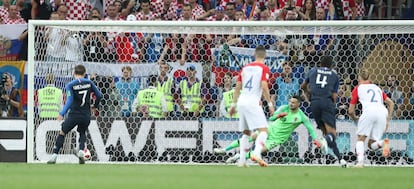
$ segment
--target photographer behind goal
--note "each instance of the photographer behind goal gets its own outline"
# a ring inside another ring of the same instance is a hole
[[[13,87],[13,83],[11,75],[8,73],[3,73],[2,75],[1,73],[0,90],[0,116],[3,117],[24,117],[24,114],[21,102],[20,92],[17,88]]]

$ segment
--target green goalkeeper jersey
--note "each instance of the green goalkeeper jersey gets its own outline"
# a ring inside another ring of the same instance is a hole
[[[304,114],[302,110],[298,109],[298,111],[294,113],[291,111],[288,105],[284,105],[275,111],[275,113],[268,119],[271,121],[275,121],[270,124],[270,125],[268,129],[268,140],[274,140],[278,141],[279,144],[284,143],[290,137],[292,133],[299,125],[304,124],[310,134],[313,140],[317,138],[317,136],[313,127],[308,117]],[[277,119],[276,116],[281,113],[283,113],[283,112],[287,113],[287,115],[281,118]]]

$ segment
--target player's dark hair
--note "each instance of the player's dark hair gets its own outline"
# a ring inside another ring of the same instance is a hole
[[[292,98],[294,98],[297,99],[300,103],[302,100],[301,96],[300,96],[296,94],[295,94],[290,97]]]
[[[86,68],[82,65],[77,65],[75,68],[74,74],[75,73],[77,75],[84,75],[86,72]]]
[[[323,56],[321,59],[320,63],[321,67],[325,67],[330,68],[333,66],[333,58],[330,56]]]

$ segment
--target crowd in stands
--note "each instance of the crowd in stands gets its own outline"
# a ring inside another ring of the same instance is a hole
[[[341,0],[337,1],[325,0],[220,0],[137,0],[104,0],[98,1],[76,0],[3,0],[0,4],[0,20],[2,24],[14,24],[23,22],[22,17],[26,22],[30,19],[48,19],[51,12],[57,12],[63,16],[63,19],[70,20],[86,20],[98,17],[103,20],[126,20],[129,15],[134,15],[137,20],[207,20],[211,21],[238,20],[284,20],[293,18],[301,20],[316,20],[316,10],[320,8],[324,10],[327,14],[327,19],[339,19],[344,20],[359,19],[363,19],[368,16],[375,18],[383,18],[383,15],[377,15],[384,8],[388,6],[397,6],[399,5],[386,5],[387,1],[363,0]],[[403,0],[399,6],[404,7],[408,7],[408,2]],[[190,8],[189,13],[185,8]],[[60,6],[65,6],[61,10]],[[368,10],[373,7],[372,11]]]
[[[84,32],[69,31],[57,28],[43,28],[41,32],[37,32],[37,43],[40,44],[36,50],[36,60],[49,61],[129,63],[158,63],[162,74],[167,62],[178,62],[183,66],[188,62],[201,62],[203,66],[203,80],[194,78],[195,68],[188,65],[183,80],[173,82],[173,86],[169,85],[170,79],[161,75],[157,77],[159,88],[167,87],[164,92],[169,117],[180,116],[193,117],[227,117],[226,110],[230,104],[224,103],[223,96],[231,94],[232,79],[234,74],[224,72],[223,82],[216,85],[210,85],[209,76],[213,59],[210,49],[226,44],[231,46],[253,48],[263,44],[268,50],[276,50],[288,56],[289,60],[284,64],[278,78],[272,82],[271,91],[273,102],[277,106],[288,103],[289,95],[299,93],[299,86],[303,79],[303,67],[300,75],[294,63],[301,62],[301,66],[312,66],[318,62],[314,59],[333,48],[335,41],[343,46],[345,57],[352,56],[354,40],[325,34],[318,34],[300,37],[264,35],[215,35],[199,34],[189,35],[146,33]],[[118,0],[91,1],[87,0],[53,0],[49,1],[39,0],[3,0],[0,9],[0,24],[25,24],[31,19],[70,20],[125,20],[135,22],[142,20],[160,20],[183,21],[187,20],[222,21],[266,21],[313,20],[358,20],[381,16],[377,10],[380,6],[377,1],[363,0],[220,0]],[[142,109],[137,100],[138,92],[147,86],[141,86],[131,78],[131,67],[124,67],[122,71],[123,75],[116,83],[113,77],[92,76],[99,86],[106,85],[111,87],[107,89],[109,99],[105,111],[119,111],[119,114],[107,113],[108,116],[125,116],[148,115],[148,107]],[[349,102],[351,86],[356,86],[346,77],[356,66],[349,63],[354,62],[347,59],[338,61],[338,66],[344,68],[340,73],[344,73],[338,98],[338,119],[348,119],[346,112]],[[390,91],[390,95],[396,98],[405,98],[397,92]],[[185,90],[189,86],[196,86],[197,92]],[[27,31],[20,36],[22,41],[27,41]],[[27,48],[26,55],[20,56],[23,61],[27,59]],[[371,5],[377,8],[370,12]],[[391,90],[398,87],[389,86]],[[304,108],[308,107],[304,102]]]

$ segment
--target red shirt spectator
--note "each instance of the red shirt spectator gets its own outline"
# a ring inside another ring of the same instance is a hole
[[[177,14],[178,6],[176,1],[170,0],[159,1],[153,0],[153,2],[151,2],[151,7],[152,11],[156,14],[163,20],[176,20],[178,19]],[[155,1],[157,2],[154,2]]]
[[[182,13],[180,18],[178,20],[182,21],[186,21],[195,20],[197,19],[195,15],[192,14],[192,12],[191,5],[187,4],[185,4],[182,9]]]
[[[355,0],[356,7],[357,11],[357,17],[358,19],[362,19],[365,15],[365,8],[363,0]]]
[[[9,13],[8,14],[8,10],[10,6],[10,0],[3,0],[3,6],[0,6],[0,23],[7,18]]]
[[[141,11],[138,13],[136,15],[137,20],[155,20],[158,16],[157,14],[152,12],[150,9],[150,3],[148,2],[142,2],[140,6],[141,6]]]
[[[357,15],[357,8],[355,2],[355,0],[342,0],[344,16],[346,20],[355,20]]]
[[[196,17],[197,17],[204,14],[205,12],[205,11],[201,5],[197,4],[197,0],[189,0],[189,3],[192,7],[192,14]]]
[[[322,8],[326,11],[330,10],[329,9],[330,0],[317,0],[315,1],[316,5],[315,7],[318,8]]]
[[[142,50],[142,45],[141,41],[143,40],[143,36],[142,33],[121,33],[115,38],[116,44],[116,51],[118,58],[118,62],[128,62],[133,63],[131,62],[136,62],[142,59],[142,54],[140,50],[141,48]]]
[[[68,20],[87,20],[89,13],[92,8],[92,5],[91,5],[89,0],[54,0],[54,4],[57,5],[61,5],[59,4],[64,3],[68,8],[68,12],[69,10],[67,17]]]
[[[17,11],[17,6],[13,5],[12,4],[9,8],[9,12],[8,17],[6,17],[3,21],[4,24],[26,24],[26,21],[22,18],[21,18],[18,9]]]
[[[119,11],[118,13],[117,8],[116,6],[112,4],[113,5],[110,5],[108,6],[106,12],[107,10],[107,15],[104,20],[122,20],[119,17]]]
[[[105,10],[105,17],[107,15],[107,11],[109,6],[115,4],[113,3],[117,0],[104,0],[104,3],[103,10]]]

